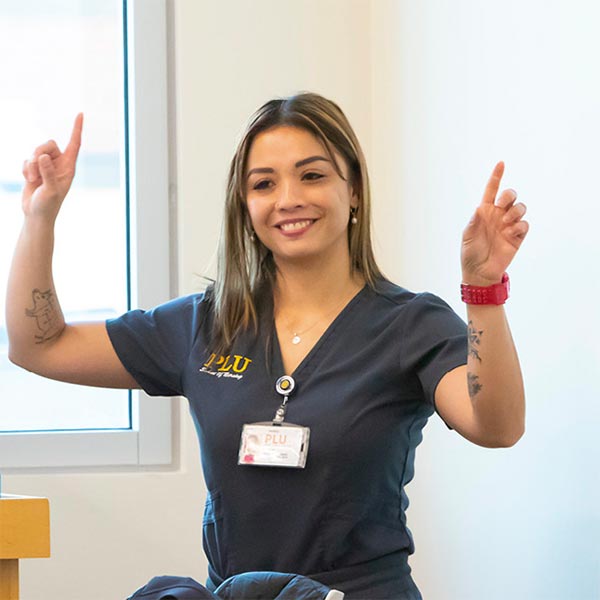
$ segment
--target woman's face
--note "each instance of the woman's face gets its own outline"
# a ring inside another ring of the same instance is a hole
[[[336,154],[336,159],[347,181],[338,175],[322,144],[307,130],[290,126],[278,126],[258,134],[250,149],[246,171],[246,201],[253,229],[262,243],[272,251],[275,260],[280,266],[287,261],[305,261],[309,259],[330,260],[347,260],[349,254],[347,233],[351,207],[357,206],[357,199],[353,195],[348,175],[348,168],[342,157]]]

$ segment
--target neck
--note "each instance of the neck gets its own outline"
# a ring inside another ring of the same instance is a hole
[[[277,276],[274,297],[276,313],[284,312],[290,316],[323,311],[345,299],[348,300],[364,286],[364,280],[360,274],[352,274],[350,268],[349,256],[342,266],[338,260],[335,265],[324,260],[311,266],[304,263],[277,264]]]

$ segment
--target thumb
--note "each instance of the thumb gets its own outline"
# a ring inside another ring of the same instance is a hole
[[[43,154],[38,157],[38,165],[43,184],[50,188],[54,188],[56,183],[56,173],[54,165],[51,158],[48,154]]]

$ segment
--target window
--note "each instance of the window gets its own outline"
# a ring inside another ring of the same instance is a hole
[[[15,58],[8,62],[9,92],[0,98],[3,136],[12,142],[3,146],[4,156],[0,156],[1,284],[4,288],[10,258],[22,219],[19,199],[21,186],[20,163],[36,144],[56,135],[63,148],[75,115],[80,109],[85,113],[84,136],[75,182],[57,223],[55,277],[58,294],[67,320],[102,319],[119,314],[131,306],[150,307],[169,297],[169,226],[166,80],[166,31],[165,2],[144,0],[142,9],[136,10],[138,2],[114,0],[29,0],[0,6],[0,51]],[[167,399],[148,398],[142,393],[81,387],[53,382],[27,373],[8,363],[3,306],[0,326],[0,469],[33,467],[162,464],[171,462],[170,418],[172,405]]]

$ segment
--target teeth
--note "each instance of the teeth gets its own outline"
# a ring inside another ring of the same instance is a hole
[[[306,220],[304,221],[300,221],[291,223],[287,223],[283,224],[280,226],[283,231],[289,231],[301,229],[310,225],[312,221],[310,220]]]

